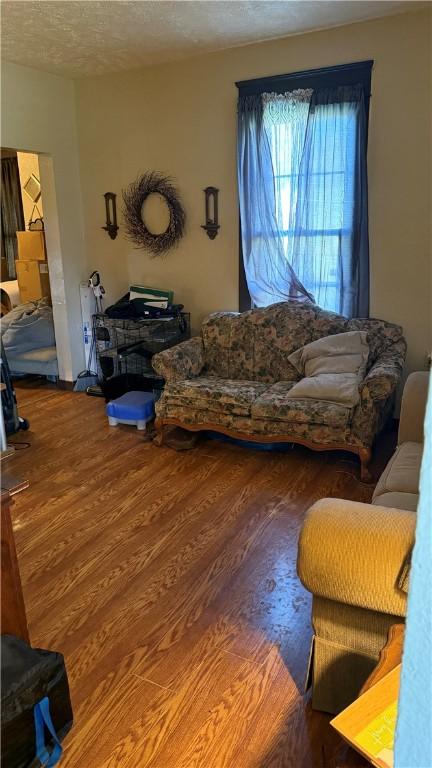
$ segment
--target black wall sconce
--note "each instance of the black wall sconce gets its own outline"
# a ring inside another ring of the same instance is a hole
[[[105,231],[107,231],[111,239],[115,240],[119,228],[117,225],[116,200],[116,194],[114,193],[108,192],[104,194],[106,211],[106,226],[102,227]]]
[[[205,197],[205,217],[206,221],[205,225],[201,225],[211,240],[215,239],[216,236],[220,227],[218,223],[218,188],[210,186],[204,189]]]

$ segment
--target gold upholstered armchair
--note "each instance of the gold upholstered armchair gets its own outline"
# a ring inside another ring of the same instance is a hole
[[[308,510],[300,537],[298,555],[298,574],[303,584],[313,594],[312,617],[313,633],[309,677],[313,684],[312,703],[314,708],[336,714],[356,698],[362,685],[376,664],[381,650],[385,644],[390,626],[405,619],[406,611],[410,554],[414,543],[423,443],[423,426],[429,379],[429,372],[415,372],[408,377],[403,395],[397,448],[378,481],[371,504],[329,498],[320,500]]]

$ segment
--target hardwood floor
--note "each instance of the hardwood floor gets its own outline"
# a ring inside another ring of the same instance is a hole
[[[13,442],[29,440],[31,446],[14,456],[14,470],[30,479],[30,488],[17,496],[12,512],[32,644],[65,653],[76,724],[65,741],[64,768],[324,768],[334,740],[326,715],[312,712],[303,693],[310,638],[310,598],[296,577],[296,544],[304,512],[316,499],[328,495],[369,501],[373,487],[359,483],[357,461],[347,453],[317,454],[300,447],[281,453],[246,449],[224,442],[204,440],[192,451],[177,453],[167,447],[157,448],[130,427],[108,428],[103,400],[54,389],[37,383],[17,386],[20,414],[31,421],[31,431],[14,436]]]

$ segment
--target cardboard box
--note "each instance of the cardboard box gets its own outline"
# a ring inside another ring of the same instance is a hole
[[[18,243],[18,260],[41,261],[45,261],[46,257],[45,236],[43,231],[18,231],[16,232]]]
[[[15,262],[21,302],[35,301],[44,298],[51,298],[50,289],[48,267],[46,262],[23,260],[18,260]]]

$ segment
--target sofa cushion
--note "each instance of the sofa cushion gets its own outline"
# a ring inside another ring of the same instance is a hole
[[[358,403],[360,398],[359,391],[359,381],[356,374],[348,373],[340,373],[336,374],[322,374],[311,377],[305,377],[295,384],[289,393],[288,397],[297,400],[303,399],[310,400],[318,400],[343,405],[350,408],[354,407]]]
[[[289,396],[295,399],[309,398],[327,401],[353,407],[360,401],[359,386],[364,376],[368,359],[369,349],[366,341],[367,335],[363,330],[338,334],[334,334],[314,341],[300,348],[289,356],[290,361],[304,377],[291,390]]]
[[[357,373],[365,368],[368,356],[367,333],[360,331],[355,331],[327,336],[314,341],[298,349],[289,356],[290,361],[300,373],[307,377],[311,377],[323,374]]]
[[[281,380],[298,380],[299,375],[288,359],[288,355],[300,346],[311,341],[313,324],[316,316],[316,307],[286,302],[241,313],[223,312],[211,314],[203,323],[202,328],[206,372],[210,375],[233,379],[252,380],[271,383]]]
[[[236,380],[213,377],[199,377],[171,383],[166,388],[163,395],[165,403],[184,407],[192,406],[193,408],[216,412],[225,412],[245,416],[250,415],[252,403],[268,388],[265,384],[247,380]]]
[[[348,328],[348,320],[341,315],[325,310],[318,306],[315,306],[315,317],[312,329],[312,336],[311,341],[324,337],[345,332]]]
[[[266,419],[283,422],[318,424],[337,427],[346,427],[350,421],[352,409],[339,404],[311,399],[294,399],[290,397],[290,390],[295,386],[295,382],[278,382],[269,388],[254,401],[251,412],[253,418]]]
[[[407,510],[415,512],[417,511],[418,502],[419,498],[418,494],[403,492],[392,491],[383,493],[373,499],[372,504],[392,508]]]
[[[315,305],[295,302],[281,302],[264,308],[257,308],[243,313],[221,312],[210,315],[202,324],[202,332],[205,355],[206,371],[211,375],[234,379],[250,379],[272,383],[279,381],[297,381],[300,375],[287,358],[293,351],[317,338],[345,331],[347,320],[341,316],[323,310]]]
[[[287,302],[274,305],[249,312],[250,320],[254,329],[254,370],[253,379],[273,383],[280,381],[297,381],[300,375],[289,360],[289,354],[301,345],[306,344],[312,340],[312,330],[315,319],[315,309],[313,305],[289,303]]]
[[[423,450],[422,443],[406,442],[399,446],[387,465],[378,482],[373,495],[373,501],[380,504],[379,498],[388,493],[419,494],[419,483],[421,462]]]
[[[254,345],[254,334],[253,325],[248,322],[248,313],[241,314],[229,312],[214,313],[203,321],[202,330],[205,364],[205,371],[207,375],[229,379],[239,378],[243,380],[252,380],[254,363],[253,351]],[[234,366],[237,373],[241,371],[239,377],[232,372]],[[235,366],[231,365],[234,360]]]

